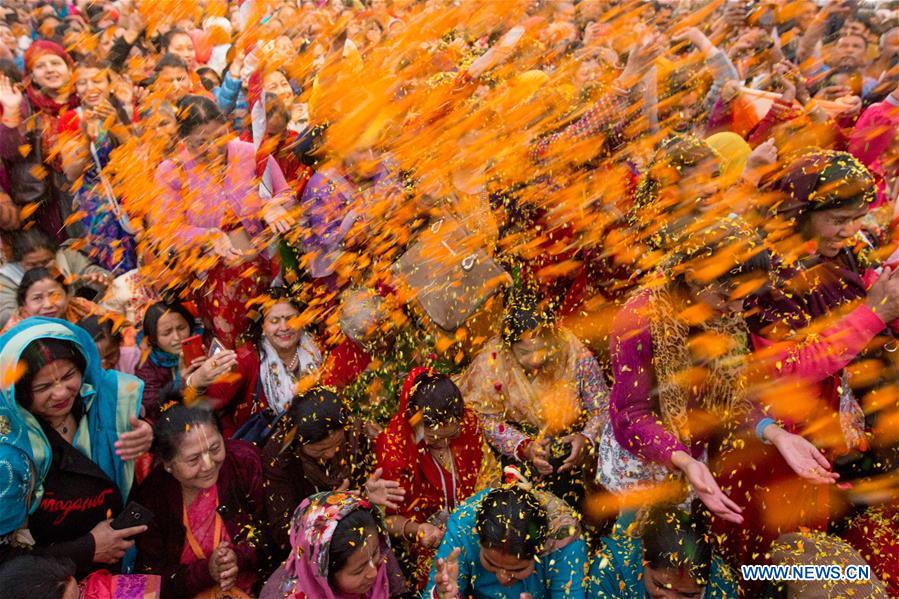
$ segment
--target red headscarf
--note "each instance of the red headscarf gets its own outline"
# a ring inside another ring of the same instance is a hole
[[[409,410],[409,401],[417,381],[423,374],[435,374],[432,370],[425,368],[415,368],[407,375],[402,389],[398,411],[375,442],[379,466],[383,468],[383,479],[400,481],[406,492],[405,501],[396,512],[422,523],[445,506],[444,486],[451,494],[451,476],[436,463],[423,441],[416,443],[410,418],[414,416]],[[473,494],[478,476],[482,459],[481,435],[476,415],[466,407],[461,423],[460,434],[449,443],[454,456],[456,497],[449,500],[454,504]]]
[[[24,54],[25,74],[27,79],[26,92],[32,107],[36,110],[56,116],[65,108],[75,109],[79,103],[78,99],[74,91],[70,93],[66,102],[60,103],[33,86],[31,79],[31,72],[36,61],[40,58],[49,54],[55,55],[63,59],[72,71],[75,63],[62,46],[50,40],[37,40],[31,44]]]

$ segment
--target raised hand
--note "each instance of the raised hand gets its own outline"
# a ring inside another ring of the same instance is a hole
[[[121,434],[115,444],[116,454],[124,461],[133,460],[149,451],[153,440],[153,433],[152,426],[147,422],[139,419],[132,415],[129,420],[132,428],[132,430]]]
[[[395,481],[382,479],[383,469],[379,467],[368,479],[365,484],[365,492],[369,499],[376,505],[394,510],[398,508],[405,496],[405,490]]]
[[[742,509],[727,496],[720,488],[706,465],[683,451],[676,451],[672,456],[671,460],[674,465],[683,472],[689,483],[700,499],[712,513],[725,520],[739,524],[743,522]]]
[[[439,599],[459,599],[460,595],[458,585],[458,560],[462,550],[456,547],[446,559],[440,558],[436,561],[435,568],[435,591]]]
[[[23,100],[23,93],[12,82],[7,75],[0,75],[0,105],[3,109],[4,119],[8,116],[15,115],[18,117],[20,108]]]
[[[793,471],[800,476],[816,484],[835,484],[840,474],[831,471],[831,466],[820,450],[803,437],[789,432],[772,423],[763,432],[764,436],[774,445]]]

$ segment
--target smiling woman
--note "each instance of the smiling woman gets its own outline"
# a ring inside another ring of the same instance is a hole
[[[357,597],[361,599],[387,599],[402,592],[402,585],[395,584],[394,563],[389,558],[389,546],[386,529],[380,511],[357,493],[340,491],[315,494],[302,502],[293,515],[290,528],[290,539],[292,550],[286,561],[271,577],[260,595],[260,599],[279,599],[283,597],[295,597],[299,599],[341,599],[347,597]]]
[[[27,526],[39,549],[50,555],[73,559],[80,577],[99,567],[115,568],[133,545],[131,538],[145,531],[143,526],[113,530],[107,519],[120,513],[129,493],[133,476],[133,459],[147,451],[153,438],[150,426],[136,418],[140,405],[141,384],[134,377],[102,369],[96,347],[86,332],[63,321],[37,317],[24,321],[0,337],[0,362],[17,366],[23,374],[14,384],[2,389],[0,400],[5,443],[13,443],[18,437],[28,451],[35,472],[34,497],[21,497],[20,510],[30,509]],[[2,496],[7,500],[13,495],[5,490]]]
[[[245,597],[255,585],[258,571],[264,571],[265,535],[257,527],[263,520],[262,484],[259,454],[251,444],[238,441],[225,441],[220,432],[213,412],[202,408],[189,408],[181,404],[182,398],[175,392],[165,397],[173,402],[164,409],[154,425],[156,437],[153,452],[160,463],[136,491],[135,500],[156,514],[146,533],[138,541],[140,570],[162,574],[162,596],[194,596],[211,589],[227,592],[234,598]]]

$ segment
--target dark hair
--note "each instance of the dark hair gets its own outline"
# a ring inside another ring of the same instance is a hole
[[[189,430],[203,424],[209,425],[220,431],[219,423],[213,410],[199,404],[191,407],[184,405],[181,393],[172,386],[167,386],[162,392],[158,409],[159,413],[153,426],[153,441],[151,450],[154,456],[164,462],[171,461],[177,454],[178,448],[182,438]]]
[[[530,292],[510,295],[503,319],[502,338],[507,344],[512,345],[519,342],[524,335],[538,330],[550,322],[550,318],[540,309],[537,295]]]
[[[28,270],[23,276],[17,289],[16,297],[18,306],[20,307],[24,306],[26,297],[28,292],[33,285],[41,281],[49,279],[53,280],[59,283],[65,292],[69,293],[69,288],[65,281],[64,277],[58,272],[52,272],[46,268],[41,267]]]
[[[876,197],[876,188],[874,179],[865,166],[849,153],[833,151],[814,151],[795,159],[787,168],[782,178],[775,183],[775,189],[783,193],[784,201],[774,206],[775,212],[786,215],[794,214],[801,226],[810,213],[871,203]]]
[[[339,521],[333,533],[329,547],[328,566],[328,580],[331,587],[335,586],[335,577],[338,572],[343,569],[351,556],[364,545],[366,537],[369,533],[374,532],[380,536],[381,532],[380,528],[370,509],[360,507],[346,515]]]
[[[334,431],[341,429],[347,424],[348,418],[344,405],[335,393],[323,387],[315,387],[295,397],[288,408],[288,412],[296,429],[296,440],[301,445],[316,443],[323,440]]]
[[[692,578],[704,584],[709,578],[712,548],[707,539],[709,532],[707,523],[698,510],[694,516],[676,506],[660,505],[652,508],[647,515],[641,536],[643,547],[643,558],[652,569],[666,569],[687,570]]]
[[[0,587],[3,591],[3,599],[63,599],[68,584],[74,579],[76,569],[74,562],[67,558],[54,558],[28,554],[24,554],[10,559],[0,566]]]
[[[421,411],[425,425],[430,426],[439,426],[451,421],[457,421],[462,418],[464,410],[463,398],[458,388],[448,376],[441,374],[434,375],[428,374],[422,374],[416,380],[410,398],[410,405],[413,409]]]
[[[179,135],[183,138],[189,136],[196,128],[213,122],[226,123],[226,119],[214,101],[204,96],[196,95],[186,95],[178,101],[176,113]]]
[[[482,500],[476,515],[476,527],[481,547],[497,550],[523,560],[532,559],[543,549],[549,527],[546,511],[533,494],[517,486],[497,488],[489,492]]]
[[[177,55],[169,53],[165,53],[156,64],[154,71],[157,77],[164,68],[178,68],[187,71],[189,70],[187,65],[181,57]]]
[[[6,75],[10,79],[10,83],[15,84],[21,83],[24,80],[21,72],[16,64],[13,60],[2,58],[4,59],[0,59],[0,74]]]
[[[15,400],[24,408],[29,409],[33,400],[31,387],[35,377],[41,369],[56,360],[67,360],[73,363],[83,376],[87,366],[86,358],[78,347],[71,341],[49,338],[41,338],[30,342],[22,352],[19,361],[22,373],[15,385]]]
[[[264,97],[266,112],[266,116],[267,120],[271,120],[275,116],[280,115],[288,124],[290,120],[290,111],[281,99],[276,94],[269,92],[265,92]]]
[[[149,307],[144,316],[142,329],[145,336],[152,346],[158,347],[158,324],[160,319],[169,312],[173,312],[182,316],[187,322],[192,333],[197,323],[194,317],[181,303],[175,302],[171,303],[161,302],[157,302]]]
[[[206,66],[196,68],[196,73],[199,77],[203,86],[206,90],[211,92],[215,87],[221,84],[221,78],[215,70]],[[214,76],[214,80],[210,79]]]
[[[54,254],[58,251],[58,245],[48,236],[37,228],[31,228],[14,234],[12,241],[13,260],[17,262],[22,261],[27,254],[39,249],[45,249]]]
[[[296,295],[292,293],[287,287],[277,286],[269,289],[262,295],[252,300],[256,307],[255,312],[250,314],[249,321],[250,321],[244,339],[258,345],[261,341],[263,334],[263,324],[267,310],[279,303],[288,303],[292,306],[300,313],[306,308],[297,300]]]
[[[114,343],[120,344],[122,340],[121,330],[116,328],[111,318],[95,314],[82,319],[77,324],[87,332],[95,342],[105,340]]]

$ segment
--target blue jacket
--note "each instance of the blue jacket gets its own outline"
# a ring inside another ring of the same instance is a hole
[[[479,540],[476,530],[476,515],[482,499],[490,490],[485,490],[471,497],[458,507],[449,519],[445,535],[435,558],[446,558],[456,547],[460,548],[458,583],[463,596],[467,590],[477,599],[519,599],[521,593],[531,593],[533,599],[585,599],[584,576],[586,565],[586,545],[582,539],[575,540],[564,547],[547,555],[540,556],[530,577],[509,587],[501,585],[494,574],[487,571],[481,564]],[[423,597],[430,598],[434,587],[435,569],[432,565],[428,586]]]
[[[592,598],[643,599],[647,597],[644,581],[644,572],[642,560],[642,543],[639,539],[621,533],[608,537],[602,537],[604,548],[592,561],[589,573],[588,586],[588,596]],[[706,588],[702,599],[731,599],[737,597],[737,585],[732,573],[718,556],[713,556],[710,572],[710,581]]]

